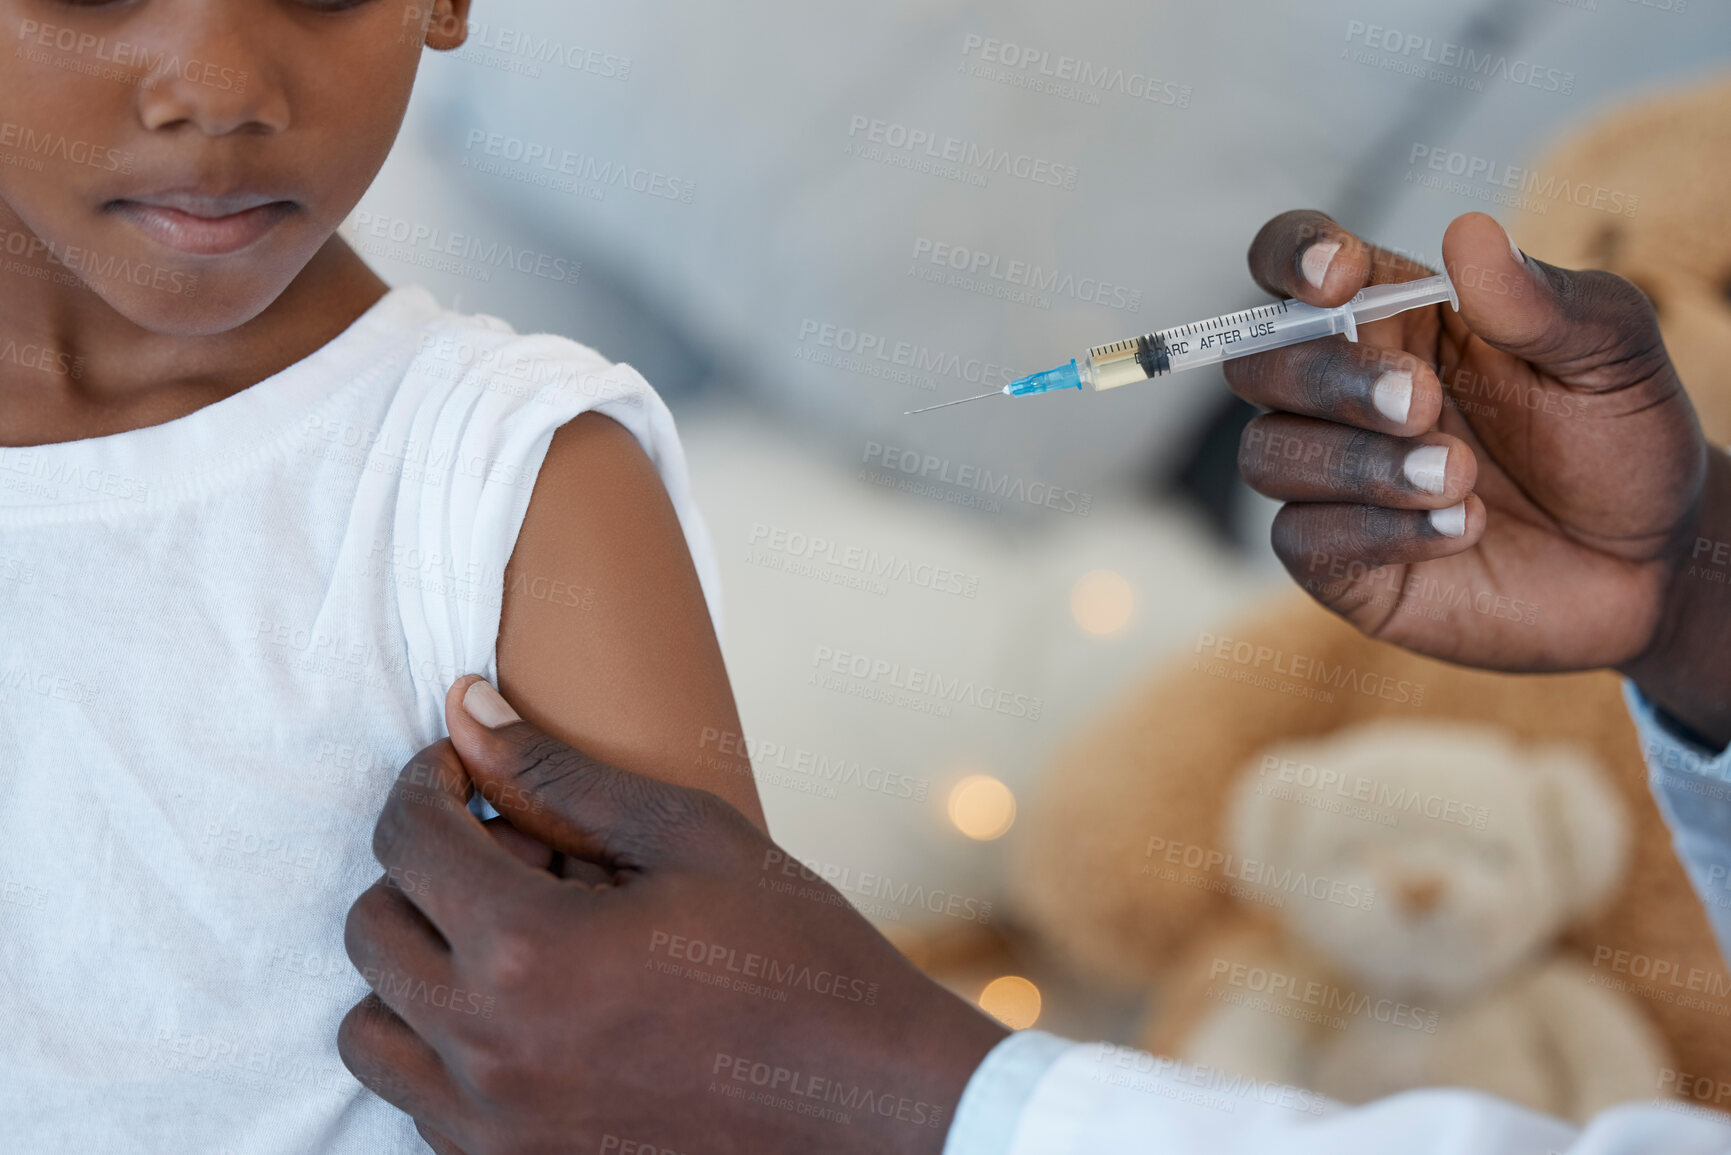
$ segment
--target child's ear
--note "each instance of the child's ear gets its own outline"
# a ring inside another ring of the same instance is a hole
[[[431,0],[431,10],[427,26],[425,42],[428,47],[440,51],[450,51],[461,47],[467,39],[470,0]],[[426,0],[416,0],[416,7],[420,6]]]

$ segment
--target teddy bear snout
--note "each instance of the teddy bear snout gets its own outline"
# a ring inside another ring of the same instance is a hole
[[[1405,876],[1397,882],[1396,891],[1398,904],[1404,913],[1415,916],[1423,916],[1436,908],[1444,895],[1444,880],[1435,875]]]

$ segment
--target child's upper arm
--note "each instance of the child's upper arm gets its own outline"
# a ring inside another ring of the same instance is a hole
[[[497,652],[500,689],[524,718],[599,759],[649,776],[709,790],[730,801],[760,826],[764,823],[718,641],[674,508],[653,465],[631,433],[604,415],[589,411],[556,431],[534,485],[528,509],[507,569]]]

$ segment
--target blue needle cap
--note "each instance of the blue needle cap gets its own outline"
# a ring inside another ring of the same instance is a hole
[[[1076,360],[1072,360],[1065,365],[1023,377],[1011,383],[1007,390],[1011,395],[1022,396],[1058,390],[1083,388]]]

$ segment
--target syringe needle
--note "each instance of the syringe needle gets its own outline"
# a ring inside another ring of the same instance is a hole
[[[996,390],[991,392],[910,411],[904,411],[904,415],[913,415],[981,399],[992,396],[1003,395],[1004,390]]]

